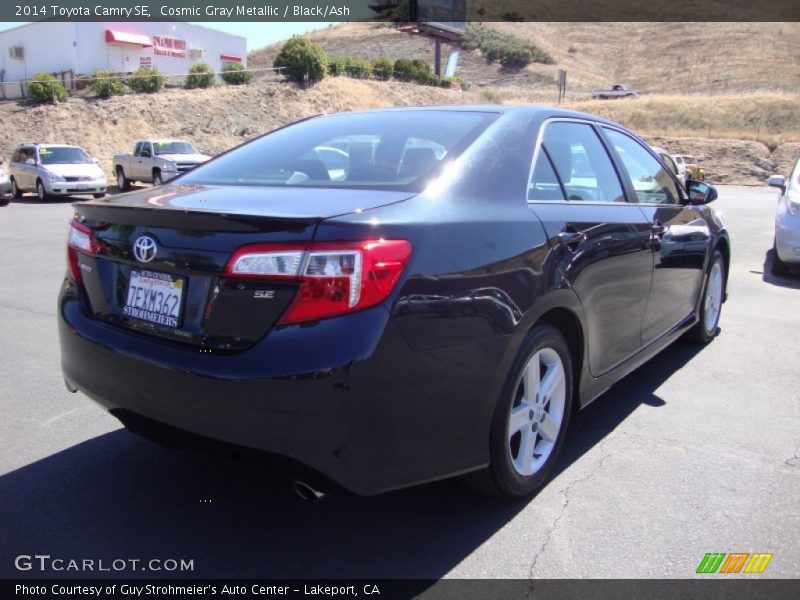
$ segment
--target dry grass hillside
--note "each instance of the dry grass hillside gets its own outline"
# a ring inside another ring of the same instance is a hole
[[[8,158],[14,146],[22,140],[67,141],[77,143],[99,159],[110,175],[112,154],[129,151],[135,138],[172,136],[189,139],[204,151],[215,154],[295,119],[319,113],[392,106],[473,103],[488,103],[486,88],[462,92],[413,84],[356,80],[342,77],[327,79],[307,90],[290,83],[259,80],[248,86],[192,90],[172,89],[155,95],[131,94],[106,100],[73,97],[61,105],[33,106],[10,101],[0,103],[0,155]],[[666,96],[630,101],[573,103],[576,108],[598,112],[629,125],[673,151],[697,154],[712,180],[729,183],[759,183],[774,172],[786,172],[800,150],[800,101],[796,95],[770,92],[725,99],[702,96],[683,98]],[[506,100],[516,102],[540,102],[546,99],[540,91],[518,90]],[[708,139],[725,135],[733,139]],[[746,132],[753,131],[748,141]]]
[[[489,23],[485,25],[533,42],[555,58],[554,65],[533,64],[519,71],[502,69],[497,63],[489,64],[478,50],[463,52],[458,74],[475,86],[483,86],[553,90],[559,68],[567,69],[569,98],[582,99],[590,90],[619,81],[648,93],[679,94],[741,93],[765,90],[795,92],[800,88],[800,23]],[[430,39],[399,32],[383,24],[367,23],[349,23],[313,32],[308,36],[330,53],[373,58],[384,56],[392,58],[426,58],[433,61],[433,44]],[[281,45],[277,44],[249,53],[251,66],[270,67]]]

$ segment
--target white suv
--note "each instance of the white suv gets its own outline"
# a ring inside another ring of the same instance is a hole
[[[35,192],[40,201],[52,196],[66,196],[78,194],[91,194],[96,198],[104,197],[106,190],[106,177],[95,159],[91,158],[86,152],[77,146],[65,144],[46,144],[29,143],[18,145],[11,158],[9,171],[11,191],[15,198],[21,197],[24,192]]]

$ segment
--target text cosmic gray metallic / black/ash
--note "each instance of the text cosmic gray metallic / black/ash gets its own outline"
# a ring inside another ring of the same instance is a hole
[[[277,130],[207,162],[159,187],[77,204],[69,239],[69,267],[59,299],[62,364],[67,387],[85,392],[136,432],[158,440],[175,432],[287,456],[353,492],[369,495],[458,474],[481,491],[507,497],[530,495],[548,479],[569,427],[570,415],[682,335],[705,344],[715,337],[726,287],[731,245],[723,223],[708,204],[717,197],[713,186],[690,180],[684,187],[642,140],[621,126],[590,115],[541,106],[466,106],[380,110],[313,117]]]

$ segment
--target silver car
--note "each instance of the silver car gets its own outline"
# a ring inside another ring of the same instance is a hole
[[[10,180],[7,172],[4,166],[4,162],[2,158],[0,158],[0,206],[5,206],[9,201],[9,197],[11,190]]]
[[[788,180],[780,175],[771,176],[768,182],[770,186],[778,187],[781,191],[776,214],[773,258],[771,272],[776,275],[786,275],[791,267],[800,267],[800,157],[796,162]]]
[[[39,200],[45,200],[50,197],[83,194],[91,194],[96,198],[104,197],[106,190],[106,177],[95,159],[91,158],[86,152],[77,146],[66,144],[52,144],[26,143],[18,146],[13,153],[9,171],[12,196],[19,198],[26,192],[35,192]]]

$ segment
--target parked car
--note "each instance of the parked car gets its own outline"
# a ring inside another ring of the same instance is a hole
[[[770,186],[778,187],[781,191],[777,208],[775,223],[775,233],[771,271],[774,275],[787,275],[792,267],[800,267],[800,159],[798,159],[788,179],[779,175],[770,177],[768,182]]]
[[[178,140],[140,140],[135,143],[133,154],[128,153],[113,155],[114,171],[119,189],[124,191],[129,190],[132,182],[143,182],[158,185],[192,169],[212,157],[201,153],[189,142]]]
[[[9,177],[4,167],[4,162],[2,158],[0,158],[0,206],[4,206],[8,204],[11,191],[11,186]]]
[[[679,170],[681,178],[685,181],[692,180],[701,181],[705,181],[705,171],[699,164],[697,158],[691,155],[687,155],[675,154],[673,158]]]
[[[80,194],[91,194],[96,198],[104,197],[106,190],[106,178],[96,159],[91,158],[82,148],[69,144],[25,143],[19,145],[12,154],[9,171],[11,192],[15,198],[20,198],[26,192],[35,192],[38,199],[42,201],[54,196],[66,196]]]
[[[658,156],[671,173],[681,182],[685,185],[686,184],[685,169],[682,173],[672,155],[668,153],[668,151],[662,148],[655,146],[651,146],[652,149]]]
[[[597,99],[634,98],[639,96],[640,92],[636,90],[628,88],[627,86],[618,83],[612,85],[610,89],[594,90],[592,93],[592,98]]]
[[[84,391],[134,432],[175,445],[211,440],[288,456],[354,493],[371,494],[461,474],[476,489],[506,497],[526,496],[542,486],[553,467],[567,433],[573,408],[583,408],[623,377],[683,335],[704,344],[716,337],[730,260],[729,233],[708,203],[717,197],[713,186],[693,181],[688,192],[642,140],[620,125],[591,115],[541,106],[479,106],[390,109],[320,116],[289,125],[225,153],[158,189],[144,189],[109,200],[79,202],[69,228],[68,271],[58,302],[62,369],[68,389]],[[368,135],[377,140],[374,152],[349,151],[344,177],[334,179],[313,149],[343,146],[341,139]]]

